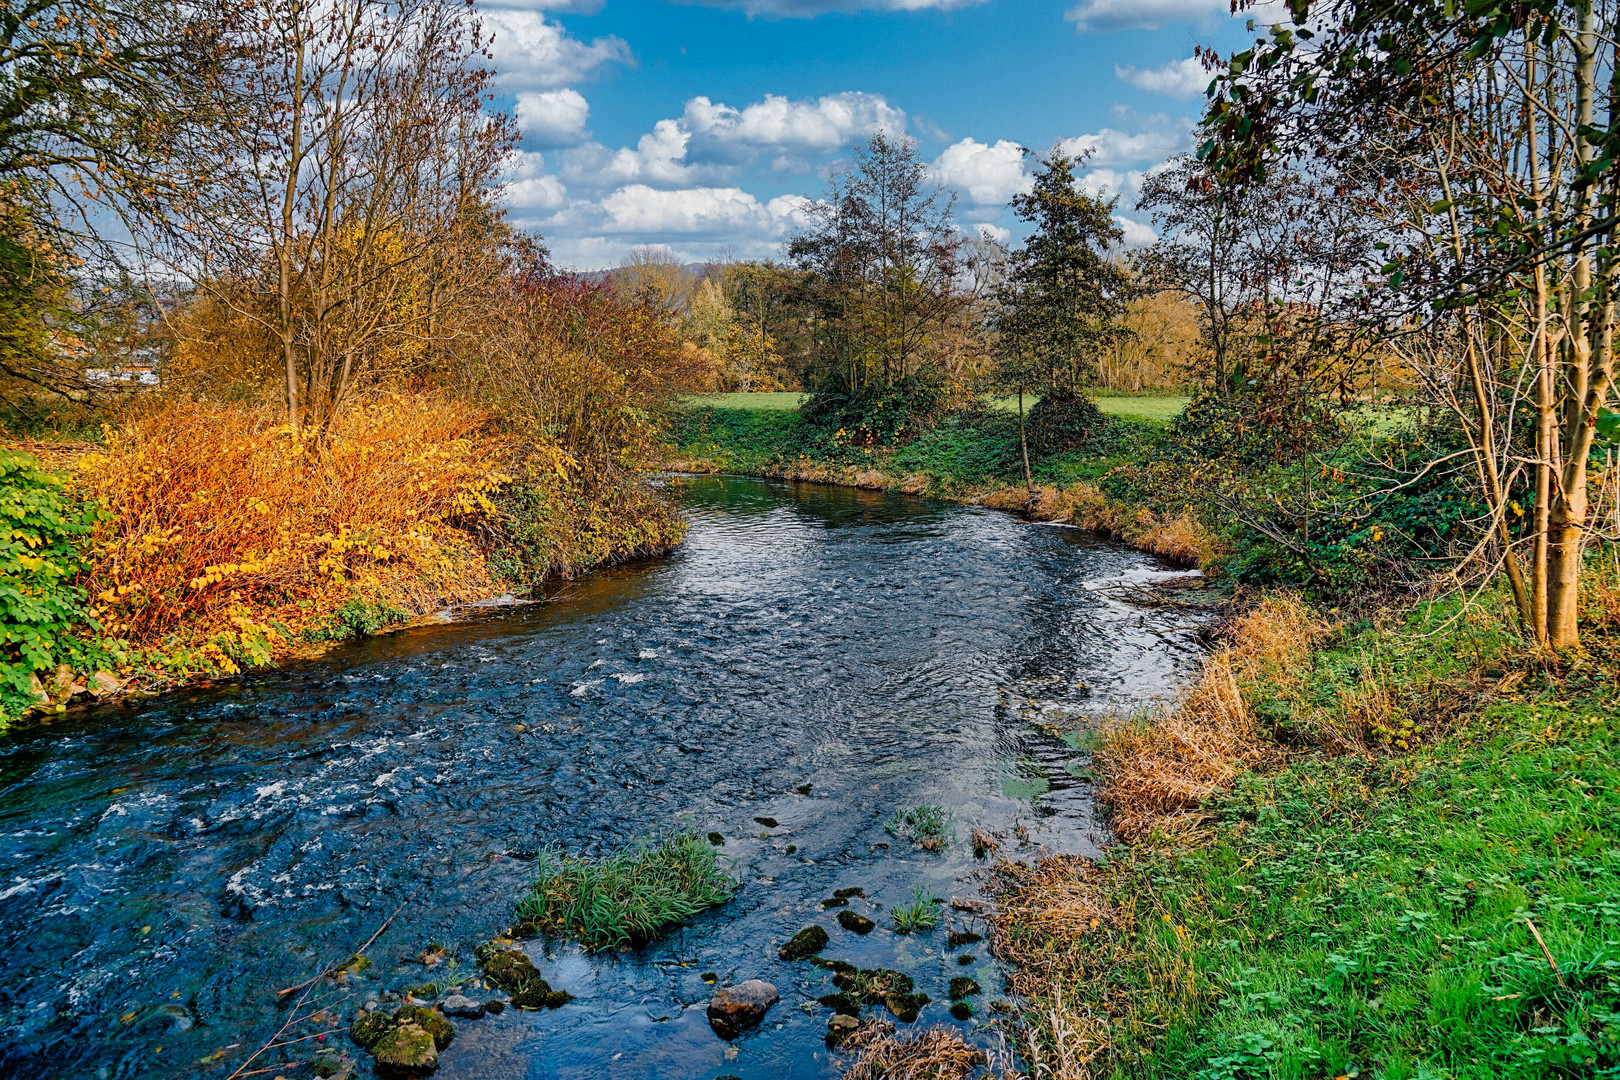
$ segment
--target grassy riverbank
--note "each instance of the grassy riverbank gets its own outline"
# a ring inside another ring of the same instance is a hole
[[[1060,521],[1106,533],[1182,564],[1199,565],[1216,557],[1219,542],[1190,515],[1111,498],[1096,481],[1148,455],[1170,429],[1162,414],[1185,399],[1119,398],[1108,402],[1119,412],[1075,445],[1032,456],[1033,497],[1025,487],[1016,415],[994,406],[947,418],[902,447],[854,447],[802,420],[798,413],[781,406],[699,404],[678,413],[672,434],[673,450],[665,464],[676,471],[717,472],[837,484],[971,502],[1026,513],[1039,520]],[[715,398],[791,398],[796,395],[721,395]]]
[[[1600,653],[1560,665],[1528,663],[1501,595],[1468,605],[1454,595],[1369,621],[1331,627],[1294,599],[1271,598],[1239,621],[1231,647],[1211,657],[1203,680],[1177,709],[1150,722],[1120,723],[1101,732],[1094,750],[1100,795],[1126,843],[1101,862],[1058,860],[1002,872],[997,952],[1018,967],[1017,990],[1028,998],[1029,1060],[1047,1075],[1238,1079],[1268,1077],[1598,1077],[1620,1075],[1620,766],[1615,745],[1613,595],[1594,595],[1586,615]]]

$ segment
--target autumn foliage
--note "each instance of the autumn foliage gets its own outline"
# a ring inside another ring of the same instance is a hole
[[[79,462],[83,490],[108,511],[95,536],[88,577],[93,613],[110,635],[143,645],[179,648],[174,662],[228,672],[273,658],[353,599],[410,612],[487,593],[490,576],[469,530],[497,515],[490,496],[504,481],[499,441],[482,411],[436,397],[381,395],[342,415],[333,439],[322,448],[294,434],[277,410],[179,397],[109,430],[104,449]]]

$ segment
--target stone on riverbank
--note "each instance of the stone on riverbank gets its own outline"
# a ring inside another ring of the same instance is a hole
[[[454,1026],[442,1016],[430,1009],[419,1006],[407,1006],[398,1010],[394,1015],[394,1021],[397,1026],[415,1025],[424,1029],[432,1036],[437,1050],[444,1050],[453,1040],[455,1032]]]
[[[369,1050],[396,1026],[391,1018],[378,1011],[360,1013],[351,1026],[350,1034],[353,1041],[363,1049]]]
[[[707,1013],[711,1026],[720,1037],[728,1040],[736,1038],[742,1031],[757,1027],[771,1007],[781,999],[774,985],[754,978],[734,986],[724,988],[715,995],[708,1007]]]
[[[859,1026],[859,1021],[856,1016],[837,1012],[828,1022],[826,1041],[829,1047],[836,1048]]]

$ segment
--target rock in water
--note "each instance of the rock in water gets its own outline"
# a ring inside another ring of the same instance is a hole
[[[430,1009],[419,1006],[406,1006],[394,1013],[394,1021],[398,1026],[414,1025],[426,1030],[433,1038],[437,1050],[443,1050],[453,1041],[455,1030],[453,1025],[442,1016]]]
[[[818,953],[828,945],[829,935],[825,929],[814,924],[801,930],[779,949],[779,958],[786,961],[800,960]]]
[[[872,920],[848,910],[839,912],[838,919],[839,923],[847,930],[862,935],[870,933],[875,926]]]
[[[859,1025],[859,1021],[855,1016],[837,1013],[829,1020],[826,1041],[830,1047],[837,1048]]]
[[[350,1030],[351,1037],[356,1044],[364,1049],[369,1050],[374,1046],[390,1031],[395,1027],[394,1020],[378,1011],[361,1013],[353,1023]]]
[[[735,986],[723,988],[715,995],[708,1007],[707,1014],[712,1027],[722,1039],[735,1039],[742,1031],[758,1026],[770,1008],[780,1000],[778,992],[773,985],[754,978]]]
[[[438,1059],[434,1036],[417,1024],[405,1024],[397,1027],[374,1046],[373,1051],[378,1073],[386,1076],[411,1077],[426,1076],[437,1069]]]
[[[440,1002],[439,1008],[442,1013],[447,1016],[465,1019],[479,1019],[485,1015],[486,1010],[484,1005],[460,994],[454,994]]]
[[[498,988],[514,993],[521,991],[527,984],[540,979],[540,973],[525,953],[518,949],[489,944],[478,947],[477,956],[481,967],[489,981]]]

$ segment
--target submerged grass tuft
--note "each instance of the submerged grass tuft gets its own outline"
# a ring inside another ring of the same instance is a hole
[[[682,833],[629,852],[603,858],[576,858],[554,853],[541,853],[532,890],[518,905],[519,918],[536,922],[547,930],[579,940],[589,950],[639,945],[657,938],[665,930],[729,899],[737,888],[737,880],[721,866],[713,847],[698,833]]]
[[[896,932],[903,934],[931,930],[938,925],[939,919],[938,901],[925,895],[920,886],[915,889],[914,898],[911,904],[896,908],[892,914]]]
[[[895,812],[885,825],[886,831],[897,838],[905,840],[924,850],[939,851],[954,838],[954,827],[943,806],[925,805]]]

